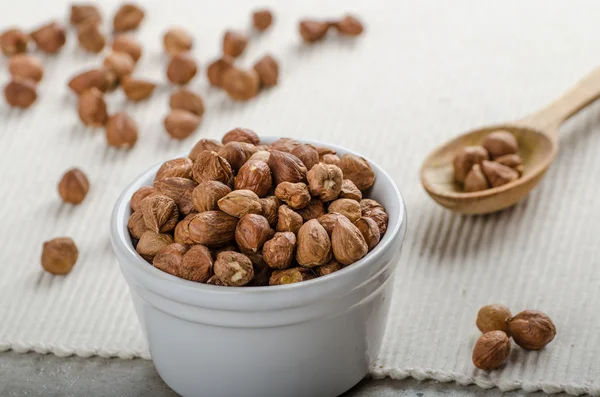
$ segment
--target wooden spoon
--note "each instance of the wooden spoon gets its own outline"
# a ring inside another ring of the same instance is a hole
[[[560,125],[566,120],[595,100],[600,97],[600,67],[582,80],[567,93],[545,108],[524,119],[508,123],[483,127],[459,136],[434,150],[424,161],[420,173],[422,184],[430,196],[439,204],[453,211],[466,214],[484,214],[499,211],[515,204],[526,196],[542,178],[558,152],[558,134]],[[519,154],[523,160],[524,172],[520,178],[505,185],[477,192],[465,193],[462,188],[454,179],[453,162],[456,152],[464,146],[481,144],[485,136],[494,130],[504,130],[512,133],[517,139],[519,146]]]

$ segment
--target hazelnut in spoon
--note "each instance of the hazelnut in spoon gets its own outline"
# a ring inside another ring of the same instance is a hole
[[[600,97],[600,68],[595,70],[564,95],[543,109],[523,119],[503,124],[486,126],[463,134],[442,145],[429,154],[422,164],[420,175],[422,184],[429,195],[439,204],[455,212],[466,214],[483,214],[495,212],[511,206],[527,196],[542,178],[557,154],[559,145],[558,134],[561,124],[586,106]],[[520,178],[501,186],[474,192],[465,192],[462,185],[455,181],[453,161],[457,153],[465,147],[480,145],[489,134],[500,130],[509,132],[516,138],[518,145],[518,153],[523,163],[523,172]]]

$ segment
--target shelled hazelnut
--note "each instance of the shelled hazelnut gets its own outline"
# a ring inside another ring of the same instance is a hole
[[[156,84],[150,81],[129,76],[124,76],[121,80],[121,87],[127,98],[135,102],[141,101],[146,99],[150,97],[156,88]]]
[[[235,58],[241,55],[247,46],[248,40],[246,36],[239,32],[233,31],[226,31],[223,37],[223,44],[222,46],[223,54],[225,54]]]
[[[14,77],[18,77],[31,80],[37,83],[42,79],[44,70],[40,60],[35,56],[27,54],[17,54],[10,57],[9,64],[9,73]]]
[[[5,56],[12,56],[16,54],[22,53],[27,51],[27,47],[29,39],[29,36],[21,30],[17,28],[12,28],[5,31],[0,34],[0,48]]]
[[[35,81],[27,78],[17,77],[13,77],[11,81],[5,86],[4,92],[7,103],[12,107],[27,108],[31,106],[37,99],[37,90]]]
[[[72,4],[70,12],[70,23],[76,26],[85,21],[89,21],[98,24],[102,21],[102,16],[99,10],[95,5],[91,4]]]
[[[273,21],[273,16],[271,11],[267,9],[261,9],[253,12],[252,17],[253,25],[256,29],[260,31],[264,31],[268,29],[272,25]]]
[[[139,60],[142,54],[142,48],[139,42],[129,35],[125,34],[118,34],[114,39],[112,43],[112,50],[116,52],[121,52],[126,53],[136,62]]]
[[[67,171],[62,177],[58,185],[58,192],[64,202],[72,204],[80,204],[85,198],[89,190],[89,183],[85,174],[81,170],[74,168]]]
[[[191,80],[193,79],[197,72],[198,68],[196,62],[188,53],[181,52],[174,55],[168,65],[166,73],[168,80],[174,84],[183,85],[187,84]]]
[[[141,23],[143,19],[145,14],[143,10],[135,4],[128,3],[122,5],[117,11],[114,16],[113,21],[113,30],[118,33],[137,29]]]
[[[44,243],[41,259],[42,267],[48,272],[57,275],[65,275],[70,272],[76,263],[78,258],[78,251],[77,247],[72,239],[68,237],[61,237],[59,238],[55,238]]]
[[[40,50],[50,54],[58,52],[63,47],[66,42],[66,34],[64,28],[58,22],[51,22],[33,31],[30,36]]]
[[[179,27],[170,28],[163,36],[163,41],[164,47],[166,52],[172,55],[175,55],[182,52],[191,51],[193,44],[193,39],[191,35],[184,29]]]

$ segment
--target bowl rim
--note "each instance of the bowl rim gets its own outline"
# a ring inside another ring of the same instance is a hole
[[[148,179],[151,175],[155,174],[164,161],[159,162],[137,176],[123,191],[114,205],[110,223],[110,233],[113,249],[124,273],[126,267],[132,267],[146,275],[181,289],[205,293],[231,296],[248,295],[252,296],[310,289],[315,287],[319,288],[323,285],[345,277],[351,277],[369,264],[381,258],[385,252],[391,249],[394,243],[403,244],[406,227],[406,207],[404,199],[391,176],[376,163],[370,159],[352,150],[336,145],[318,141],[292,138],[300,142],[320,146],[330,147],[339,152],[351,154],[365,158],[375,170],[378,178],[382,177],[394,195],[393,200],[398,202],[399,207],[396,219],[389,215],[388,225],[393,225],[392,229],[388,229],[381,242],[363,258],[356,262],[328,275],[297,283],[272,286],[256,286],[244,288],[232,288],[195,282],[174,276],[158,269],[144,260],[134,249],[130,239],[126,221],[130,214],[130,197],[138,189],[140,181]],[[276,136],[260,136],[261,143],[270,143],[280,138]],[[188,151],[171,158],[187,157]]]

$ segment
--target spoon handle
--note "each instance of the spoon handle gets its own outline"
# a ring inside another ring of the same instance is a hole
[[[519,124],[543,131],[549,135],[553,139],[557,139],[558,128],[562,123],[600,97],[600,68],[597,68],[581,80],[570,90],[549,105],[533,114],[519,121]]]

